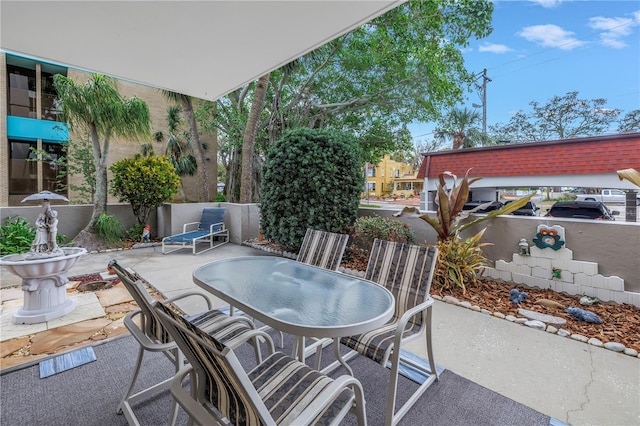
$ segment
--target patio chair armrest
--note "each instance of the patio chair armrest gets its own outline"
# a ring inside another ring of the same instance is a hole
[[[190,230],[194,230],[198,228],[199,222],[191,222],[183,225],[183,233],[186,233],[190,231]],[[193,227],[193,229],[188,229],[189,227]]]
[[[434,304],[434,299],[429,296],[426,301],[414,307],[409,309],[402,315],[398,321],[396,331],[396,337],[398,334],[401,336],[408,322],[412,317],[425,311],[429,308]]]
[[[189,297],[194,296],[201,297],[204,299],[207,306],[207,310],[211,310],[212,308],[211,302],[207,296],[199,292],[195,291],[189,291],[191,292],[182,293],[182,294],[165,299],[161,302],[166,303],[170,303]]]
[[[225,344],[230,348],[234,349],[247,342],[251,339],[255,337],[260,337],[264,338],[268,348],[268,356],[269,356],[275,353],[275,347],[272,339],[269,334],[262,330],[253,330],[242,334],[241,338],[233,339]]]
[[[209,227],[209,231],[211,234],[215,234],[223,231],[227,229],[226,228],[224,222],[221,222],[217,223],[212,223]],[[215,230],[214,232],[214,227],[216,227],[219,225],[222,227],[218,230]]]
[[[192,373],[193,368],[190,364],[181,368],[174,377],[171,384],[171,393],[177,402],[189,415],[197,423],[201,425],[212,424],[212,420],[216,417],[212,413],[208,411],[198,402],[184,389],[183,384],[186,377]],[[195,385],[192,380],[191,386]]]
[[[147,350],[154,352],[161,352],[175,348],[175,342],[159,343],[149,338],[139,327],[134,321],[134,317],[143,313],[140,309],[128,313],[123,319],[123,322],[125,326],[133,336],[139,343],[142,346]]]
[[[364,408],[364,395],[361,383],[354,377],[347,375],[343,375],[338,377],[322,391],[323,399],[322,404],[311,404],[306,408],[302,412],[296,420],[299,424],[311,424],[311,422],[347,388],[349,387],[354,391],[356,403],[361,404]]]

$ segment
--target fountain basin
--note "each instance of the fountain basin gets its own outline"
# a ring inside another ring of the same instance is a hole
[[[25,254],[16,254],[3,256],[0,260],[0,266],[4,267],[11,273],[22,278],[22,288],[24,295],[23,307],[14,314],[12,320],[16,324],[32,324],[45,322],[63,316],[75,310],[75,302],[67,297],[65,284],[69,281],[67,274],[68,270],[75,265],[79,257],[86,254],[86,249],[78,247],[66,247],[61,249],[65,255],[45,258],[27,259]]]

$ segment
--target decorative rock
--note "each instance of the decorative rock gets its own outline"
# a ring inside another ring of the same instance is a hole
[[[578,334],[572,334],[570,337],[571,339],[583,342],[588,342],[588,338],[582,335]]]
[[[548,325],[545,331],[549,333],[554,334],[558,332],[558,329],[555,327],[551,325]]]
[[[441,296],[437,295],[431,295],[432,298],[436,300],[442,301],[444,299]]]
[[[525,292],[521,292],[514,288],[510,290],[510,293],[509,300],[516,304],[518,304],[525,300],[528,296],[529,295]]]
[[[601,347],[603,346],[603,342],[596,338],[591,338],[589,339],[588,339],[587,343],[592,345],[594,346]]]
[[[523,324],[529,320],[525,318],[516,318],[514,322],[519,324]]]
[[[503,313],[499,312],[494,312],[493,315],[494,316],[498,318],[504,319],[505,317],[505,315]]]
[[[515,316],[511,315],[508,315],[504,318],[507,320],[511,322],[515,322],[517,318]]]
[[[534,328],[541,330],[545,330],[546,326],[543,322],[535,320],[531,320],[527,321],[523,324],[529,327]]]
[[[615,352],[622,352],[625,350],[625,346],[623,344],[616,342],[608,342],[604,344],[604,346],[605,348],[611,350]]]
[[[558,325],[562,325],[566,324],[566,319],[557,317],[550,315],[544,314],[529,310],[518,308],[518,314],[523,316],[531,320],[537,320],[549,324]]]
[[[584,306],[590,306],[599,302],[600,300],[596,297],[586,296],[582,296],[579,302],[579,303]]]
[[[565,309],[565,306],[560,303],[553,300],[547,299],[539,299],[534,303],[544,306],[548,308],[554,308]]]
[[[624,353],[627,355],[635,357],[638,356],[638,351],[635,350],[631,348],[625,348]]]
[[[559,329],[557,334],[562,337],[566,337],[570,335],[570,332],[567,330],[563,329]]]
[[[486,309],[481,309],[480,313],[481,311],[483,314],[492,315],[492,312]]]
[[[443,298],[443,300],[444,302],[452,304],[458,304],[459,302],[459,300],[452,296],[448,295]]]
[[[462,301],[464,302],[460,302],[459,305],[460,306],[470,309],[468,308],[471,308],[471,303],[467,301]]]
[[[481,308],[477,305],[473,305],[472,307],[471,305],[471,310],[479,312],[481,311]]]
[[[590,323],[601,324],[603,321],[595,313],[578,308],[574,307],[570,307],[566,309],[567,313],[571,315],[574,319],[584,321]]]

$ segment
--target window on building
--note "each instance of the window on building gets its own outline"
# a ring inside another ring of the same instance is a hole
[[[43,72],[41,72],[41,106],[42,104],[41,119],[46,120],[59,121],[59,112],[57,108],[57,93],[54,87],[53,78],[54,74]]]
[[[367,182],[367,190],[375,192],[375,182]]]
[[[9,195],[29,195],[38,192],[38,162],[34,161],[36,157],[34,150],[36,147],[36,141],[24,141],[10,140],[9,187]],[[47,159],[42,162],[42,189],[54,192],[62,192],[66,183],[66,178],[59,178],[60,170],[55,160],[63,156],[62,145],[57,143],[43,143],[43,149],[47,154]]]
[[[376,175],[376,171],[375,167],[373,168],[367,168],[367,177],[375,177]]]
[[[397,169],[395,171],[395,177],[398,178],[400,177],[400,171],[401,170]]]
[[[11,65],[7,65],[8,83],[9,92],[7,97],[8,101],[8,115],[29,118],[36,118],[36,74],[35,69],[32,70]]]

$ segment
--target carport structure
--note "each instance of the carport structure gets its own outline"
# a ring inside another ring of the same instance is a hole
[[[487,193],[502,188],[551,187],[568,186],[605,188],[638,189],[627,180],[621,181],[616,174],[617,170],[632,168],[640,170],[640,133],[622,134],[562,140],[524,143],[447,151],[423,153],[423,160],[417,177],[424,180],[424,187],[431,202],[438,185],[438,176],[446,170],[460,177],[470,169],[469,176],[483,178],[472,185],[472,190]],[[421,209],[427,210],[427,205],[422,205]]]

